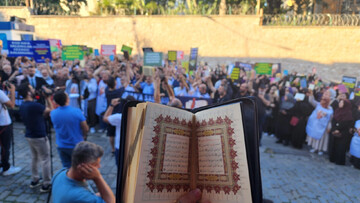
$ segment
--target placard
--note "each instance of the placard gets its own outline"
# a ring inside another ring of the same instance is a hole
[[[307,82],[306,77],[301,77],[300,80],[300,87],[305,88],[307,88]]]
[[[187,60],[186,62],[184,61],[182,62],[181,63],[182,67],[184,68],[186,73],[190,72],[189,71],[189,63]]]
[[[354,89],[355,95],[356,97],[360,97],[360,81],[358,81],[356,86],[355,91]]]
[[[145,52],[144,55],[144,66],[162,66],[162,53],[160,52]]]
[[[61,40],[55,39],[49,39],[50,47],[51,52],[57,52],[61,51],[61,49],[62,45]]]
[[[196,70],[197,66],[198,49],[199,48],[191,48],[190,52],[189,63],[189,70]]]
[[[179,60],[183,60],[184,58],[184,51],[177,51],[177,59]]]
[[[239,67],[242,68],[247,72],[252,70],[252,64],[243,63],[239,63]]]
[[[350,92],[353,92],[354,91],[357,79],[356,77],[343,76],[342,79],[342,84],[344,84]]]
[[[152,47],[144,47],[146,48],[142,48],[142,49],[145,55],[145,52],[154,52]]]
[[[127,51],[130,56],[132,52],[132,48],[128,46],[124,45],[122,45],[121,52]]]
[[[33,56],[36,63],[45,63],[45,59],[47,58],[51,60],[52,58],[50,47],[50,45],[49,41],[45,40],[39,40],[37,41],[31,41],[32,46],[33,50]]]
[[[238,80],[239,79],[240,69],[239,67],[234,67],[232,70],[230,77],[232,80],[233,81]]]
[[[69,46],[63,46],[62,49],[62,59],[65,60],[73,60],[77,59],[82,60],[84,56],[84,52],[80,46],[78,45],[73,45]]]
[[[116,55],[116,45],[101,45],[101,55],[105,56]]]
[[[153,76],[155,72],[155,67],[149,66],[143,66],[142,68],[142,72],[144,76]]]
[[[8,57],[15,57],[22,56],[29,57],[33,57],[33,50],[32,46],[31,41],[16,41],[8,40],[8,51],[9,49]]]
[[[256,72],[256,74],[263,75],[271,75],[272,73],[272,64],[270,63],[256,63],[254,67],[254,68]]]
[[[175,62],[177,59],[177,51],[168,51],[168,61],[170,61]]]
[[[100,54],[98,49],[95,49],[94,51],[94,55],[97,56],[101,55]]]
[[[4,50],[8,50],[8,44],[7,37],[5,33],[0,33],[0,41],[2,42],[0,42],[2,47]]]

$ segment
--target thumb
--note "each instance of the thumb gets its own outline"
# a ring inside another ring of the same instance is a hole
[[[193,190],[184,195],[180,198],[178,202],[181,203],[196,203],[197,201],[201,199],[201,191],[198,189],[194,189],[196,190]]]

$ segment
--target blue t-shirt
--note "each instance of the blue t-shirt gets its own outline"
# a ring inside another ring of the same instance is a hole
[[[70,178],[66,175],[67,170],[63,170],[55,174],[53,178],[52,189],[53,203],[65,203],[63,202],[70,203],[74,202],[79,203],[92,203],[90,202],[97,203],[104,203],[105,201],[100,197],[93,193],[90,189],[87,183],[88,182],[81,182],[74,180]]]
[[[143,82],[140,84],[142,91],[142,93],[147,94],[154,94],[154,88],[153,83],[149,84],[147,82]]]
[[[69,106],[61,106],[54,110],[50,114],[51,118],[56,134],[56,143],[59,148],[74,148],[78,142],[83,141],[83,136],[80,123],[86,120],[83,114],[80,109]]]
[[[31,101],[23,101],[21,105],[19,111],[20,114],[26,129],[25,137],[34,138],[39,138],[44,137],[46,136],[46,132],[45,121],[43,114],[45,109],[45,106],[39,103]]]

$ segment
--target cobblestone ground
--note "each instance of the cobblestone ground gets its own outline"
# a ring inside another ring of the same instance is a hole
[[[331,203],[340,202],[360,202],[360,170],[351,167],[349,163],[345,166],[336,165],[328,161],[328,156],[325,154],[321,156],[309,152],[307,147],[301,150],[295,149],[290,147],[286,147],[280,144],[275,144],[276,138],[264,136],[262,142],[260,149],[261,159],[261,167],[264,198],[270,199],[276,202],[319,202],[323,203],[327,202]]]
[[[326,159],[326,155],[320,156],[310,153],[307,149],[299,150],[294,149],[275,144],[275,138],[264,136],[262,142],[262,147],[260,147],[263,188],[264,198],[277,202],[360,202],[360,183],[359,179],[360,175],[360,171],[349,166],[338,166],[331,163]],[[31,160],[29,147],[24,137],[24,127],[20,124],[16,123],[14,126],[15,146],[15,165],[23,168],[21,172],[15,175],[6,177],[0,175],[0,202],[45,202],[49,194],[40,194],[39,188],[33,189],[29,188],[31,174],[30,169],[30,164]],[[105,154],[101,162],[101,173],[114,192],[116,187],[116,168],[114,158],[111,154],[108,139],[105,135],[97,134],[91,134],[88,140],[103,146],[105,150]],[[61,164],[55,147],[53,147],[53,162],[54,172],[61,168]]]

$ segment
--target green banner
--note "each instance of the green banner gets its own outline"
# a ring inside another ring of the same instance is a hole
[[[121,50],[122,52],[127,51],[129,55],[130,56],[132,52],[132,48],[128,46],[124,45],[123,44]]]
[[[256,72],[256,74],[263,75],[271,75],[272,73],[272,64],[270,63],[256,63],[254,67],[254,68]]]
[[[177,51],[168,51],[168,61],[176,61],[177,59]]]
[[[144,66],[162,66],[162,53],[160,52],[145,52],[144,55]]]
[[[62,49],[62,59],[65,60],[73,60],[77,59],[82,60],[84,56],[84,54],[83,47],[78,45],[73,45],[69,46],[63,46]]]

